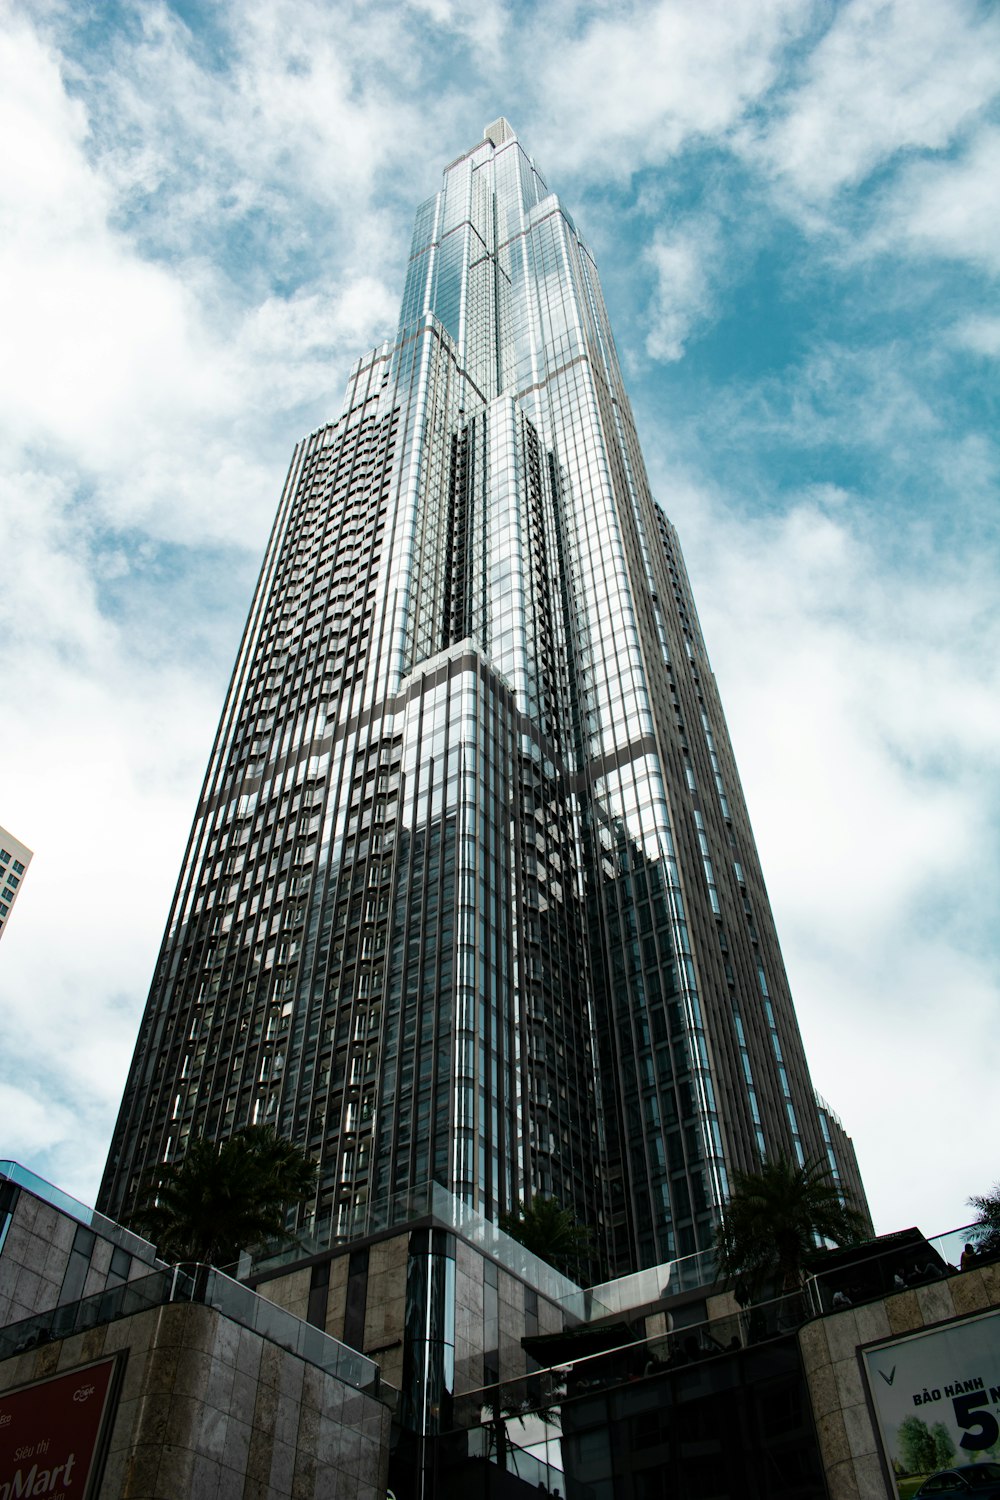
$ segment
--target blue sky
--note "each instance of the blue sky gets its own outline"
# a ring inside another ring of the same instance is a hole
[[[596,253],[656,494],[679,527],[735,743],[816,1083],[853,1132],[879,1229],[917,1223],[930,1234],[964,1222],[967,1198],[1000,1178],[1000,982],[998,978],[998,361],[1000,357],[1000,10],[962,0],[647,0],[636,4],[318,3],[314,0],[116,5],[0,0],[0,488],[0,821],[38,852],[0,952],[0,1149],[89,1200],[93,1197],[229,669],[294,441],[337,413],[350,364],[394,328],[414,208],[437,188],[440,169],[505,113]]]

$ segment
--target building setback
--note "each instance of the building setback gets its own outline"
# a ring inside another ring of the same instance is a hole
[[[408,1195],[434,1181],[489,1218],[540,1191],[573,1206],[616,1274],[708,1248],[734,1169],[755,1169],[765,1156],[823,1160],[864,1203],[851,1143],[812,1086],[722,710],[676,534],[650,489],[592,257],[503,119],[446,169],[442,190],[418,211],[397,337],[355,365],[342,415],[296,448],[220,723],[141,1029],[99,1200],[104,1212],[125,1221],[158,1164],[177,1158],[192,1135],[222,1136],[250,1122],[269,1122],[320,1161],[318,1192],[295,1226],[315,1247],[333,1246],[407,1214]]]

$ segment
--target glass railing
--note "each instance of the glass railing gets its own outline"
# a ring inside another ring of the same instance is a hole
[[[522,1420],[517,1442],[511,1435],[509,1429],[514,1423],[506,1423],[508,1429],[502,1438],[493,1423],[468,1430],[466,1452],[469,1458],[479,1458],[498,1466],[541,1495],[565,1495],[568,1486],[563,1467],[561,1440],[559,1432],[550,1434],[542,1429],[531,1432],[531,1418]],[[574,1476],[573,1493],[576,1500],[590,1500],[599,1493],[597,1489]]]
[[[381,1394],[378,1364],[207,1265],[185,1265],[159,1271],[0,1329],[0,1359],[169,1303],[192,1302],[215,1309],[228,1319],[298,1356],[354,1388],[375,1395]]]
[[[977,1233],[974,1225],[926,1238],[915,1231],[909,1239],[905,1231],[891,1239],[881,1252],[853,1258],[841,1251],[834,1266],[818,1269],[805,1279],[802,1294],[810,1317],[853,1304],[852,1288],[859,1300],[870,1300],[950,1275],[959,1269],[967,1244],[975,1248]],[[650,1307],[680,1293],[708,1288],[720,1282],[714,1248],[592,1287],[583,1295],[594,1300],[593,1318],[599,1318],[609,1311],[619,1315]],[[836,1309],[833,1299],[840,1292]]]
[[[0,1358],[6,1358],[47,1343],[67,1338],[100,1325],[163,1305],[171,1300],[172,1271],[165,1269],[129,1282],[122,1283],[103,1292],[46,1311],[0,1329]]]
[[[930,1238],[901,1236],[880,1254],[844,1261],[806,1277],[800,1288],[782,1296],[753,1303],[718,1317],[676,1328],[667,1307],[665,1332],[629,1340],[599,1352],[580,1356],[570,1354],[566,1361],[509,1382],[463,1391],[455,1396],[455,1425],[470,1428],[495,1419],[498,1413],[522,1423],[527,1413],[543,1414],[574,1396],[726,1355],[791,1334],[817,1317],[959,1275],[959,1263],[964,1246],[976,1243],[975,1225]],[[623,1292],[617,1311],[648,1304],[655,1299],[646,1295],[659,1286],[664,1267],[622,1279]],[[596,1290],[614,1302],[615,1282]],[[981,1256],[982,1265],[1000,1256]]]
[[[508,1439],[539,1454],[541,1442],[551,1443],[558,1434],[561,1409],[565,1404],[628,1383],[688,1370],[692,1365],[737,1354],[752,1347],[787,1338],[816,1315],[809,1284],[800,1290],[718,1317],[649,1336],[626,1341],[587,1355],[570,1355],[562,1362],[517,1378],[456,1393],[453,1404],[453,1426],[457,1429],[495,1428],[498,1421],[506,1423]],[[551,1449],[545,1462],[552,1463]]]
[[[466,1391],[453,1397],[445,1442],[447,1451],[462,1461],[478,1459],[509,1473],[543,1494],[577,1496],[581,1500],[595,1500],[605,1489],[588,1484],[581,1445],[595,1421],[595,1397],[619,1401],[616,1393],[627,1387],[635,1410],[652,1411],[667,1403],[661,1385],[675,1375],[685,1383],[684,1390],[728,1391],[734,1378],[724,1361],[757,1344],[764,1349],[778,1339],[788,1340],[808,1314],[808,1302],[798,1293],[747,1310],[577,1357],[571,1354],[565,1361],[515,1379]],[[606,1407],[607,1420],[622,1420],[618,1404]],[[693,1367],[713,1361],[715,1370],[693,1371]],[[769,1374],[781,1364],[768,1359]]]
[[[637,1273],[584,1289],[521,1245],[492,1222],[437,1183],[426,1184],[359,1207],[339,1234],[299,1234],[294,1245],[271,1247],[240,1262],[241,1279],[265,1269],[270,1271],[313,1254],[431,1218],[440,1226],[454,1231],[563,1309],[568,1318],[587,1322],[654,1303],[667,1297],[709,1286],[717,1281],[715,1250],[704,1250]]]
[[[214,1308],[232,1321],[287,1349],[356,1388],[377,1393],[379,1385],[379,1370],[376,1363],[214,1268],[203,1265],[175,1267],[171,1301],[192,1301]]]
[[[604,1304],[596,1290],[587,1291],[520,1244],[491,1221],[437,1183],[428,1183],[365,1206],[354,1215],[348,1230],[336,1237],[300,1235],[293,1246],[270,1248],[240,1263],[241,1278],[264,1269],[272,1271],[284,1264],[301,1261],[303,1256],[395,1229],[401,1230],[424,1219],[432,1219],[435,1224],[456,1233],[521,1279],[547,1299],[558,1304],[569,1318],[579,1320],[605,1316],[614,1309]]]
[[[620,1314],[653,1304],[680,1293],[709,1287],[718,1281],[715,1250],[708,1249],[592,1287],[585,1294],[593,1300],[595,1311],[589,1316],[598,1317],[609,1311]]]
[[[449,1228],[525,1282],[547,1299],[558,1304],[570,1319],[583,1321],[591,1317],[605,1316],[613,1310],[592,1291],[585,1290],[504,1232],[494,1223],[436,1184],[432,1184],[432,1209],[435,1219],[446,1221]]]
[[[6,1178],[107,1240],[124,1249],[130,1254],[152,1265],[156,1263],[156,1247],[145,1239],[102,1215],[28,1169],[13,1161],[1,1160],[0,1165],[0,1177]]]
[[[979,1236],[975,1224],[930,1237],[904,1231],[891,1237],[882,1251],[852,1257],[848,1251],[836,1252],[836,1260],[828,1267],[817,1267],[809,1279],[810,1298],[817,1314],[840,1310],[924,1285],[955,1274],[961,1269],[966,1245],[973,1245],[973,1256],[965,1255],[965,1268],[996,1259],[994,1254],[977,1255],[975,1249]]]

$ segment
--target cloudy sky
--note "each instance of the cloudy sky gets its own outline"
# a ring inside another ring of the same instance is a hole
[[[294,441],[337,413],[350,364],[393,330],[414,208],[437,188],[441,168],[505,113],[596,252],[656,494],[680,529],[745,783],[816,1084],[852,1132],[880,1231],[916,1223],[929,1234],[967,1222],[966,1198],[1000,1179],[1000,981],[998,977],[998,361],[1000,357],[1000,9],[968,0],[591,0],[496,0],[173,0],[0,0],[0,821],[37,852],[0,953],[0,1150],[92,1202],[231,662]]]

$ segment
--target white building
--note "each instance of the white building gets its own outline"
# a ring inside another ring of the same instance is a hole
[[[5,931],[13,905],[21,891],[27,868],[32,858],[32,851],[4,828],[0,826],[0,938]]]

